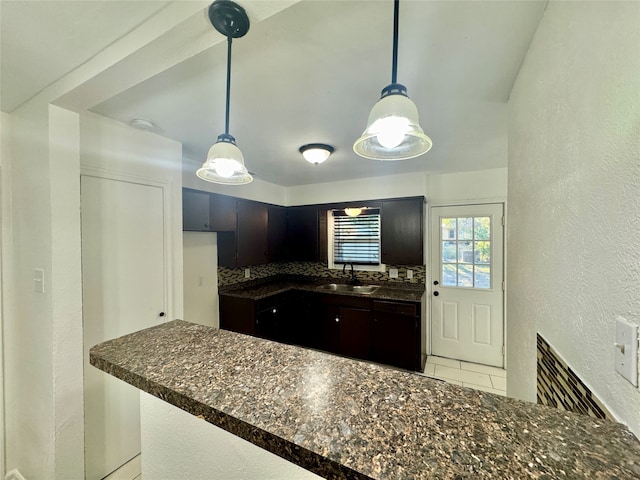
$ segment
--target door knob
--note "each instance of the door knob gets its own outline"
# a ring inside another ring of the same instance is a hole
[[[433,283],[433,285],[437,285],[435,286],[439,285],[439,281],[437,280],[436,279]]]
[[[438,291],[434,291],[433,294],[435,296],[439,296],[439,292]]]
[[[159,315],[159,317],[163,317],[165,316],[165,312],[160,312]]]

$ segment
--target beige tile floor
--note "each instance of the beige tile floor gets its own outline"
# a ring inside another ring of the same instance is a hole
[[[506,397],[506,370],[494,367],[434,356],[429,356],[425,366],[424,375],[440,379],[452,384],[459,385],[501,395]]]

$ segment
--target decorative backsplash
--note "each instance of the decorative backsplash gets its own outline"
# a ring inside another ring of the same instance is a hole
[[[284,263],[275,263],[250,267],[250,278],[245,278],[245,268],[236,268],[218,267],[218,285],[223,286],[255,280],[281,274],[299,275],[311,277],[322,277],[334,279],[346,279],[347,275],[343,274],[341,270],[329,269],[327,264],[316,262],[286,262]],[[355,271],[357,278],[364,282],[369,282],[373,283],[380,282],[402,283],[425,284],[426,270],[425,266],[402,266],[386,265],[386,272]],[[389,268],[398,268],[398,278],[392,280],[389,276]],[[413,279],[406,279],[408,269],[413,270]]]
[[[551,406],[564,410],[603,419],[613,419],[611,414],[593,394],[574,372],[559,356],[543,337],[537,334],[537,402],[544,405]]]

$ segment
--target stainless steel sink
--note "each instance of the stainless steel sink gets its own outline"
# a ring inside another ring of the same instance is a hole
[[[326,290],[336,292],[347,292],[363,294],[370,294],[374,292],[381,287],[377,285],[356,285],[340,284],[332,283],[321,286],[317,288],[321,290]]]

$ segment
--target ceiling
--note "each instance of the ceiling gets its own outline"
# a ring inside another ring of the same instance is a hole
[[[543,12],[547,1],[435,1],[403,0],[400,5],[398,81],[406,86],[419,111],[422,128],[433,139],[433,149],[417,159],[392,162],[369,161],[354,154],[351,146],[365,128],[369,111],[379,97],[381,88],[390,83],[393,9],[392,1],[333,1],[303,0],[260,22],[253,22],[247,36],[233,41],[230,130],[244,154],[246,166],[256,177],[278,185],[289,186],[412,172],[445,173],[507,167],[507,99]],[[75,68],[165,6],[163,1],[55,1],[35,2],[2,0],[2,111],[9,111],[67,72]],[[226,42],[210,25],[203,25],[219,43],[91,108],[95,112],[126,123],[139,117],[155,123],[157,133],[182,142],[184,157],[200,163],[224,126]],[[335,146],[334,155],[317,167],[304,161],[297,150],[303,144],[320,142]],[[55,42],[40,42],[42,38],[56,38]]]

